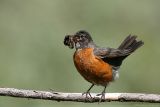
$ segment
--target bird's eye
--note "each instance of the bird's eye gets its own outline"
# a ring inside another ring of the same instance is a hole
[[[79,36],[82,38],[84,38],[84,35],[82,34]]]

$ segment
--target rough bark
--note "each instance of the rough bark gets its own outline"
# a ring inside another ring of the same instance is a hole
[[[38,99],[45,100],[62,101],[66,101],[83,102],[87,102],[89,103],[98,102],[101,96],[97,96],[97,93],[91,93],[92,98],[86,98],[86,97],[84,94],[82,97],[82,93],[67,93],[61,92],[47,91],[29,90],[20,89],[10,88],[0,88],[0,96],[7,96],[21,98],[25,98]],[[135,93],[106,93],[105,95],[105,99],[101,101],[106,102],[111,101],[128,102],[141,102],[156,103],[160,103],[160,94],[153,94]]]

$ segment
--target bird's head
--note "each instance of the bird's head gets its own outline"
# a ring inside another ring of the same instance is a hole
[[[77,32],[73,35],[66,35],[64,41],[64,45],[69,46],[69,48],[73,49],[75,46],[76,49],[80,49],[90,47],[93,42],[93,41],[90,35],[87,31],[82,30]]]

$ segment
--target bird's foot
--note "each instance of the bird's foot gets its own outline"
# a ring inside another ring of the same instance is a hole
[[[96,95],[98,96],[102,95],[101,96],[99,100],[99,103],[105,100],[105,92],[103,92],[99,94]]]
[[[90,93],[91,92],[85,92],[81,94],[83,95],[81,96],[85,95],[86,96],[86,100],[90,100],[91,101],[93,99]]]

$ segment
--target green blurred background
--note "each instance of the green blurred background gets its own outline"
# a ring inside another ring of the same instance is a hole
[[[116,48],[128,34],[133,34],[138,35],[138,38],[144,40],[145,45],[124,61],[120,71],[120,78],[109,86],[108,85],[107,92],[132,92],[155,93],[160,93],[160,64],[159,59],[160,51],[159,47],[160,39],[160,0],[0,0],[0,87],[10,87],[28,89],[47,90],[52,89],[56,91],[69,92],[83,92],[87,90],[90,84],[83,79],[78,73],[75,68],[72,59],[73,51],[63,45],[63,39],[66,34],[72,34],[79,30],[84,29],[90,32],[95,42],[101,46],[110,46]],[[26,99],[22,99],[6,97],[0,97],[0,107],[52,107],[56,106],[63,107],[81,107],[86,106],[94,107],[98,106],[107,107],[105,106],[114,107],[129,107],[127,106],[136,107],[144,107],[159,106],[158,104],[136,103],[121,103],[113,102],[97,104],[97,103],[92,104],[68,102],[60,102]],[[91,92],[102,92],[102,87],[95,87]]]

